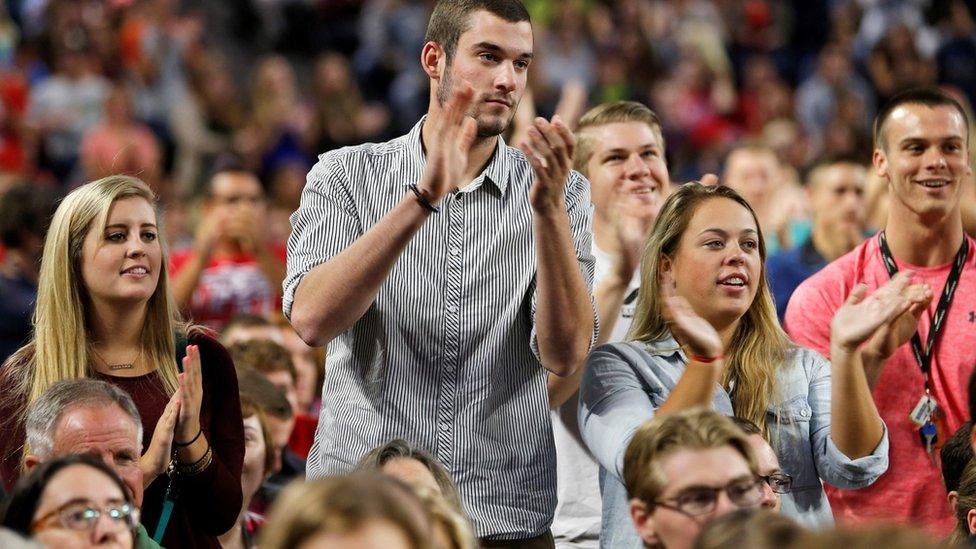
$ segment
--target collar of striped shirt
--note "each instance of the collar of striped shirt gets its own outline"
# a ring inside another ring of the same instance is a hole
[[[459,192],[466,193],[471,192],[479,188],[486,179],[490,183],[500,192],[500,196],[504,196],[508,186],[511,168],[508,156],[505,152],[506,143],[500,134],[496,139],[496,145],[491,160],[483,172],[469,184],[459,190]],[[415,125],[409,133],[407,139],[407,146],[408,154],[423,168],[426,163],[426,159],[421,138],[421,130],[427,119],[427,115],[423,116],[419,123]],[[405,183],[403,187],[407,187],[411,183]]]

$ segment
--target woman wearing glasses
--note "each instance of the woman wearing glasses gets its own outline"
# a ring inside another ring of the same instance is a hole
[[[832,515],[820,481],[847,489],[872,484],[888,467],[888,438],[875,406],[857,353],[858,345],[877,334],[881,338],[893,319],[932,298],[928,287],[909,284],[909,274],[901,274],[868,298],[860,287],[833,320],[833,365],[814,352],[793,345],[779,325],[764,274],[765,246],[755,215],[748,203],[729,188],[686,184],[664,203],[645,248],[641,268],[642,281],[630,342],[601,346],[589,356],[582,381],[579,417],[584,441],[609,474],[604,485],[604,527],[619,530],[628,528],[627,501],[619,482],[625,449],[638,426],[655,414],[702,406],[750,420],[767,436],[784,470],[793,475],[792,493],[782,495],[782,512],[811,527],[832,523]]]
[[[85,455],[73,455],[46,462],[36,467],[18,482],[10,496],[3,512],[2,525],[21,534],[33,537],[44,546],[74,547],[78,546],[132,548],[134,544],[134,532],[138,524],[138,512],[124,484],[115,472],[98,459]]]

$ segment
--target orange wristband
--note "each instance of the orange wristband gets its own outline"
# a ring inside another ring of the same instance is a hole
[[[707,357],[694,354],[689,354],[688,356],[689,360],[702,363],[712,363],[716,361],[724,359],[724,355],[720,354],[715,356]]]

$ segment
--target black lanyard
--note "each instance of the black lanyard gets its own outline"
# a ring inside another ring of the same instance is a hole
[[[924,376],[926,393],[930,391],[929,373],[931,365],[932,352],[944,325],[945,318],[954,296],[968,253],[968,242],[964,235],[962,244],[955,257],[953,265],[937,306],[930,330],[928,334],[926,347],[923,352],[920,336],[916,330],[911,342],[914,356]],[[881,255],[890,277],[894,277],[898,270],[897,266],[888,246],[884,230],[879,235],[879,246]]]

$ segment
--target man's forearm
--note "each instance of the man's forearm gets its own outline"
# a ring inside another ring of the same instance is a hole
[[[868,385],[865,369],[862,365],[862,359],[860,351],[849,351],[833,348],[831,352],[832,373],[831,380],[831,436],[837,449],[853,460],[870,454],[880,441],[884,433],[881,420]]]
[[[551,372],[547,372],[547,388],[549,408],[555,410],[559,408],[564,404],[579,390],[582,377],[585,367],[585,363],[568,376],[560,376],[556,375]]]
[[[867,347],[862,350],[860,354],[863,367],[869,389],[873,389],[883,369],[886,359],[877,352]]]
[[[594,326],[593,312],[587,286],[580,270],[565,208],[545,214],[533,213],[534,236],[537,258],[537,284],[536,327],[538,346],[543,366],[554,374],[562,376],[568,375],[581,366],[589,349]]]
[[[303,278],[295,292],[291,315],[292,324],[304,341],[312,347],[326,343],[358,321],[373,302],[382,284],[407,245],[431,214],[420,205],[412,194],[406,193],[397,205],[364,234],[339,254],[309,271]]]
[[[600,332],[595,345],[599,345],[608,342],[621,310],[629,281],[621,281],[615,276],[607,276],[594,290],[597,313],[600,320]],[[580,383],[585,366],[581,366],[568,376],[558,376],[549,372],[547,384],[550,409],[557,409],[569,400],[579,389]]]

